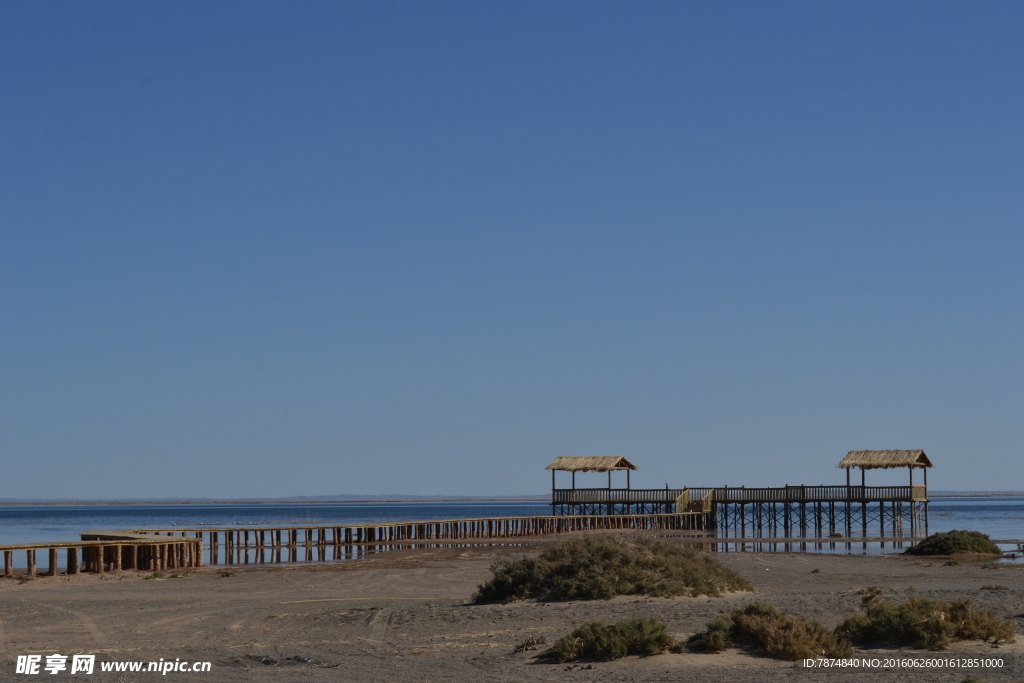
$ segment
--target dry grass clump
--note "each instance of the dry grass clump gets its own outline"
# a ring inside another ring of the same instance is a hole
[[[752,590],[750,584],[735,572],[709,557],[683,546],[644,537],[632,541],[611,535],[577,537],[549,548],[535,558],[519,557],[498,560],[492,565],[493,579],[480,586],[473,598],[474,602],[503,601],[531,598],[555,600],[608,599],[618,595],[685,596],[711,595],[718,596],[724,591]]]
[[[921,555],[949,555],[960,553],[1003,554],[998,546],[991,541],[988,535],[973,531],[959,530],[933,534],[924,539],[919,543],[907,549],[904,554]]]
[[[821,624],[788,615],[776,608],[763,603],[754,603],[736,610],[727,618],[720,618],[709,623],[704,631],[691,636],[686,643],[687,649],[696,652],[720,652],[731,646],[746,646],[754,648],[762,655],[780,659],[795,660],[812,657],[847,657],[853,652],[849,642],[838,638]]]
[[[542,635],[538,638],[531,634],[522,641],[514,646],[514,652],[518,653],[535,650],[541,645],[543,645],[547,643],[546,637]]]
[[[1000,617],[992,610],[980,611],[975,609],[971,600],[960,599],[951,603],[925,598],[914,598],[898,605],[875,597],[864,597],[865,613],[847,619],[835,631],[836,635],[859,645],[910,645],[923,648],[943,648],[956,640],[982,640],[988,642],[1014,642],[1015,634],[1011,620]]]
[[[654,619],[635,618],[611,625],[596,621],[586,623],[560,639],[543,656],[561,662],[573,661],[584,658],[602,661],[621,658],[631,654],[655,655],[667,650],[677,652],[682,649],[667,632],[667,625]]]

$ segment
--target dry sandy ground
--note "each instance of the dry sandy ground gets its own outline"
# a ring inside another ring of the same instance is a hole
[[[718,655],[669,654],[572,667],[535,660],[534,653],[513,654],[513,645],[531,634],[553,640],[589,619],[612,621],[639,616],[660,618],[680,637],[700,629],[709,619],[756,598],[831,626],[859,610],[858,588],[874,585],[888,589],[896,600],[918,595],[949,600],[963,595],[1014,617],[1018,633],[1024,634],[1024,567],[989,570],[973,565],[946,567],[940,562],[899,558],[797,554],[721,554],[717,557],[749,579],[756,593],[697,599],[654,599],[473,605],[467,601],[495,557],[512,550],[490,547],[403,551],[333,566],[240,568],[233,577],[219,578],[216,567],[201,570],[184,579],[146,580],[138,573],[44,577],[27,583],[0,580],[0,682],[34,679],[14,674],[17,654],[97,653],[97,662],[116,660],[154,661],[163,658],[214,662],[211,673],[127,674],[96,673],[84,680],[120,682],[170,680],[297,682],[302,681],[474,681],[704,681],[962,681],[972,670],[812,670],[734,650]],[[1005,667],[977,672],[987,681],[1024,680],[1024,638],[1013,645],[958,644],[949,652],[867,650],[857,657],[1001,657]],[[1007,585],[1008,591],[980,590],[983,584]],[[72,678],[65,672],[43,680]]]

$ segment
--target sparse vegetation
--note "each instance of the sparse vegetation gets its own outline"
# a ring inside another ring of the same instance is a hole
[[[986,584],[981,587],[981,590],[986,590],[1005,591],[1009,590],[1008,587],[996,584]]]
[[[656,655],[668,650],[678,652],[682,649],[667,632],[667,625],[654,619],[635,618],[610,625],[597,621],[588,622],[558,640],[543,656],[562,662],[574,661],[583,658],[587,658],[602,661],[621,658],[631,654]]]
[[[159,571],[154,571],[148,576],[143,578],[146,580],[161,580],[167,577],[163,572]]]
[[[810,572],[813,574],[817,574],[821,573],[821,572],[820,568],[816,568]]]
[[[954,560],[949,560],[944,563],[943,566],[961,566],[960,563]]]
[[[997,562],[987,562],[983,564],[982,563],[981,568],[984,569],[988,569],[997,570],[1001,568]]]
[[[788,615],[776,608],[763,603],[753,603],[732,612],[729,617],[716,619],[708,624],[705,630],[690,637],[686,644],[688,650],[695,652],[720,652],[731,646],[745,646],[755,648],[760,654],[774,658],[792,660],[809,657],[845,657],[853,653],[850,643],[838,638],[821,624]]]
[[[225,570],[221,570],[219,571],[218,572],[218,577],[221,578],[227,578],[235,576],[235,573],[230,571]]]
[[[958,553],[973,553],[1001,555],[1002,551],[990,539],[988,535],[973,531],[959,530],[953,530],[949,532],[942,532],[930,535],[919,543],[907,549],[904,553],[914,555],[950,555]]]
[[[687,596],[708,595],[717,596],[726,591],[752,590],[751,585],[737,573],[712,558],[684,546],[648,538],[628,540],[609,535],[572,539],[549,548],[535,558],[521,557],[499,560],[492,565],[493,579],[478,587],[474,602],[505,601],[530,598],[554,600],[608,599],[618,595]]]
[[[863,598],[866,613],[846,619],[834,632],[837,636],[859,645],[909,645],[925,648],[944,648],[952,641],[979,639],[990,642],[1013,642],[1015,633],[1011,621],[999,617],[992,611],[977,611],[970,600],[958,600],[951,603],[925,598],[914,598],[897,605],[874,596]]]
[[[5,574],[0,576],[0,578],[10,580],[17,580],[20,585],[28,582],[34,580],[35,577],[28,574]]]
[[[942,648],[957,640],[981,640],[992,643],[1013,642],[1015,637],[1012,620],[1000,617],[992,610],[976,610],[971,600],[958,600],[950,603],[924,598],[914,598],[897,605],[882,599],[883,590],[874,586],[859,590],[865,613],[849,618],[832,632],[817,623],[790,616],[776,608],[762,603],[750,604],[708,624],[704,630],[690,637],[685,645],[692,652],[720,652],[731,646],[754,647],[760,654],[776,658],[794,660],[810,657],[843,657],[851,654],[853,645],[892,646],[912,645],[917,647]]]
[[[831,538],[842,538],[843,534],[838,532],[834,532],[829,534],[830,539]]]
[[[547,644],[546,637],[542,635],[538,638],[531,634],[522,641],[514,646],[514,652],[517,653],[528,651],[536,650],[538,646]]]

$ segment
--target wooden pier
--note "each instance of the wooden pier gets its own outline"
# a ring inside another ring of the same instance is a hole
[[[379,523],[352,525],[306,525],[295,527],[258,526],[204,527],[165,529],[136,529],[129,533],[184,538],[202,543],[209,564],[284,563],[303,561],[326,561],[352,558],[364,554],[366,547],[417,547],[456,544],[477,544],[519,542],[527,538],[591,530],[675,531],[698,534],[706,533],[708,515],[700,511],[658,514],[504,517]]]
[[[201,542],[193,538],[162,538],[156,541],[151,537],[135,539],[123,537],[100,540],[83,539],[79,542],[6,545],[0,547],[4,557],[4,576],[13,576],[15,552],[25,552],[26,574],[30,576],[44,575],[55,576],[59,573],[59,553],[63,550],[65,558],[64,568],[67,575],[88,572],[100,573],[130,569],[153,571],[198,567],[203,565]],[[37,551],[43,551],[48,560],[46,571],[40,574],[37,564]]]
[[[548,466],[552,473],[552,514],[627,514],[639,512],[702,512],[708,515],[707,528],[722,538],[768,537],[831,538],[877,535],[911,539],[928,535],[927,469],[932,465],[923,451],[851,451],[837,466],[846,470],[846,486],[791,486],[768,488],[729,487],[713,488],[696,487],[655,489],[631,489],[628,474],[637,467],[621,456],[561,456]],[[908,486],[866,487],[865,470],[904,468],[909,470]],[[575,488],[576,472],[608,472],[608,488]],[[572,488],[556,488],[555,471],[572,472]],[[614,471],[626,471],[627,488],[611,488]],[[861,469],[861,485],[852,484],[849,477],[851,468]],[[914,469],[923,470],[925,482],[914,485]]]

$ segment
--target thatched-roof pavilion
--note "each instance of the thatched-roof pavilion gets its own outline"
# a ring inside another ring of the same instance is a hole
[[[907,467],[910,475],[910,484],[913,485],[913,468],[922,468],[924,475],[924,484],[927,485],[927,468],[934,467],[923,450],[880,450],[876,451],[865,450],[861,451],[850,451],[837,467],[846,469],[847,475],[847,485],[850,486],[850,468],[857,467],[862,470],[862,487],[865,480],[865,471],[869,469],[886,469]]]
[[[568,471],[572,473],[572,488],[575,489],[575,473],[592,471],[601,472],[608,472],[609,480],[608,488],[611,489],[611,472],[617,470],[625,470],[627,474],[627,489],[630,489],[630,471],[639,469],[622,456],[560,456],[545,468],[552,471],[552,487],[555,488],[555,471]]]

